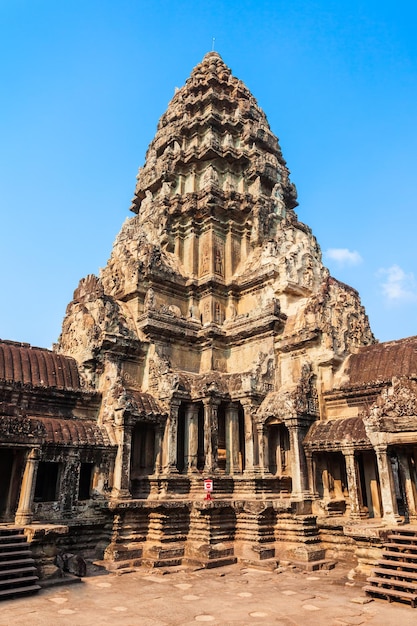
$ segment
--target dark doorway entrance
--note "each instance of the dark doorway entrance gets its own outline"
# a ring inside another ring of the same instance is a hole
[[[18,449],[0,448],[0,522],[8,522],[13,520],[16,511],[20,489],[21,476],[23,471],[24,451]]]

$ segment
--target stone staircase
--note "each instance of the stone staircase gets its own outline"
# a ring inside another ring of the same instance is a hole
[[[397,529],[388,535],[388,542],[384,544],[382,556],[373,571],[371,576],[367,580],[368,584],[364,588],[366,594],[390,601],[409,602],[414,609],[417,605],[417,530],[403,529]]]
[[[30,549],[22,529],[14,527],[0,527],[0,600],[3,600],[26,595],[29,595],[39,591],[38,577]]]

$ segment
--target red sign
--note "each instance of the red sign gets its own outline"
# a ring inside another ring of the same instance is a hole
[[[209,493],[213,491],[213,480],[211,479],[205,479],[204,482],[204,490]]]

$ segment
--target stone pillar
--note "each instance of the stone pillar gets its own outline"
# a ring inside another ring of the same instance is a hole
[[[218,439],[218,426],[217,413],[218,403],[211,398],[207,398],[203,400],[204,408],[204,446],[205,462],[204,471],[206,474],[210,474],[217,469]]]
[[[225,248],[224,262],[225,270],[225,276],[226,280],[230,279],[233,274],[233,255],[232,236],[231,223],[229,223],[229,227],[226,235]]]
[[[162,463],[163,441],[163,428],[162,424],[157,424],[155,427],[155,458],[154,473],[158,476],[162,471]]]
[[[383,513],[383,519],[390,523],[397,524],[399,520],[396,498],[394,481],[392,471],[391,462],[387,452],[387,448],[386,444],[379,444],[375,446],[375,449],[378,469]]]
[[[40,456],[40,449],[34,448],[29,453],[26,462],[21,488],[19,502],[15,517],[15,524],[21,526],[31,523],[33,519],[33,505],[37,473]]]
[[[406,499],[406,503],[408,511],[409,519],[414,522],[417,518],[416,504],[412,482],[412,477],[410,472],[410,468],[408,456],[406,451],[402,450],[398,450],[397,454],[398,458],[400,471]]]
[[[291,493],[293,499],[302,499],[305,497],[308,490],[307,483],[307,466],[304,451],[302,444],[302,440],[304,436],[304,430],[299,423],[292,424],[288,425],[290,439],[291,461],[292,495]]]
[[[163,444],[165,455],[164,473],[170,474],[174,474],[178,473],[177,464],[177,444],[178,422],[178,417],[180,402],[178,401],[172,401],[170,408],[170,413],[165,426],[165,430]]]
[[[265,433],[265,425],[261,423],[257,423],[256,426],[257,431],[258,447],[258,455],[259,469],[261,473],[269,472],[268,462],[268,458],[269,454],[268,449],[268,442]]]
[[[244,474],[250,474],[254,473],[255,469],[254,448],[254,427],[252,415],[252,405],[248,402],[241,402],[244,410],[244,428],[245,450],[245,461],[244,465],[245,467]]]
[[[350,505],[350,517],[358,520],[361,516],[361,491],[357,463],[353,450],[342,449],[343,454],[345,459],[348,490]]]
[[[238,403],[228,403],[226,410],[225,418],[226,436],[226,474],[231,474],[240,473],[241,469],[239,463],[239,428]]]
[[[198,405],[191,403],[187,405],[185,415],[185,433],[184,456],[185,454],[184,463],[184,467],[187,472],[193,472],[197,471],[198,438],[198,414],[199,410]]]
[[[59,498],[60,499],[64,517],[72,517],[75,502],[78,498],[78,493],[80,470],[80,464],[79,454],[76,449],[69,449],[66,455],[65,460],[62,466],[61,483],[62,486]]]
[[[132,433],[132,426],[126,426],[124,423],[116,424],[116,434],[118,442],[118,448],[116,456],[113,478],[113,486],[111,496],[114,498],[122,499],[131,497],[130,488],[130,464]]]
[[[307,450],[305,451],[307,470],[308,484],[308,488],[311,494],[317,497],[316,478],[316,472],[315,461],[313,458],[313,454],[311,450]]]
[[[195,228],[191,228],[189,232],[188,252],[187,259],[187,263],[186,265],[193,276],[198,276],[198,248],[197,241],[198,239],[195,232]]]

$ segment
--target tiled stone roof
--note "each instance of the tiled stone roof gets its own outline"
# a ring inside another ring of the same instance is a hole
[[[59,445],[90,446],[100,447],[112,445],[106,430],[95,422],[91,420],[69,419],[45,418],[28,418],[35,428],[41,425],[44,429],[43,443]]]
[[[356,354],[352,354],[348,360],[345,372],[348,378],[344,386],[353,386],[364,385],[376,382],[386,382],[391,381],[393,377],[407,376],[408,377],[417,377],[417,336],[395,341],[376,344],[360,348]]]
[[[43,348],[32,347],[29,344],[0,340],[0,381],[12,382],[31,385],[35,387],[52,387],[60,389],[81,389],[80,380],[76,362],[73,358],[64,356]]]
[[[311,427],[303,442],[305,447],[312,450],[322,450],[337,449],[344,445],[354,444],[355,447],[372,448],[371,443],[366,433],[365,426],[361,417],[353,417],[351,418],[334,419],[326,422],[315,422]]]
[[[135,391],[128,390],[127,394],[127,398],[135,412],[144,415],[162,415],[164,412],[154,397],[151,394]]]

